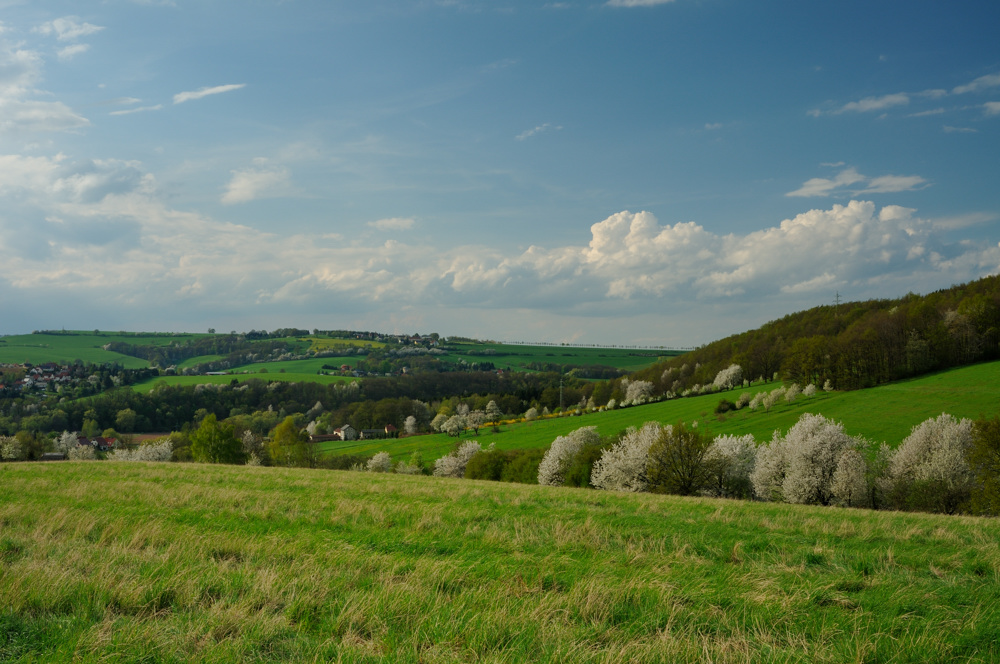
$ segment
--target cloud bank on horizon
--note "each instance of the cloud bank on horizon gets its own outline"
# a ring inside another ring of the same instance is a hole
[[[187,330],[293,326],[455,334],[515,340],[696,345],[835,298],[860,299],[924,292],[1000,272],[1000,202],[995,184],[1000,124],[1000,81],[986,19],[1000,17],[993,5],[973,3],[950,18],[965,45],[931,69],[916,61],[921,51],[906,39],[887,37],[852,64],[839,59],[836,45],[816,48],[814,67],[803,66],[792,39],[748,47],[754,29],[784,34],[793,20],[836,33],[835,16],[779,16],[778,8],[732,17],[684,0],[616,1],[600,5],[515,3],[502,12],[473,0],[443,5],[374,2],[363,10],[263,2],[251,9],[227,0],[196,12],[183,4],[102,5],[85,17],[69,2],[14,4],[0,22],[0,308],[6,312],[0,335],[42,328]],[[751,67],[735,76],[724,58],[698,58],[679,68],[674,56],[723,49]],[[932,29],[934,3],[917,3],[910,28]],[[555,51],[531,37],[542,26],[561,44]],[[719,33],[694,39],[687,32],[708,20]],[[787,89],[762,85],[785,75]],[[174,40],[182,33],[191,47],[179,51]]]

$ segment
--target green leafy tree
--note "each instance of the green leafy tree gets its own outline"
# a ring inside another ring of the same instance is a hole
[[[194,459],[200,462],[238,464],[243,462],[244,458],[242,443],[235,435],[232,425],[218,422],[215,414],[208,414],[202,421],[198,429],[191,436],[191,453]]]
[[[275,465],[296,466],[309,465],[308,434],[300,429],[292,416],[288,416],[281,423],[277,425],[272,433],[268,447],[272,461]]]
[[[682,422],[670,427],[664,427],[658,437],[650,447],[647,468],[647,475],[651,492],[685,495],[693,495],[706,486],[710,478],[709,468],[705,458],[712,441],[710,437],[703,435],[696,430],[685,428]]]
[[[1000,514],[1000,416],[995,416],[991,419],[980,419],[973,424],[971,449],[969,451],[969,463],[975,479],[973,485],[971,498],[973,511],[984,514],[995,515]]]

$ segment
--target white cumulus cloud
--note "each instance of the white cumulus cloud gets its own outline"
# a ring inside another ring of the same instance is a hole
[[[267,164],[266,160],[255,160],[256,166],[244,169],[231,171],[232,176],[221,199],[224,204],[230,204],[243,203],[258,199],[284,196],[290,194],[290,172],[286,167]]]

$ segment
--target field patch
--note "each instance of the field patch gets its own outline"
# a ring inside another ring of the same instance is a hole
[[[0,465],[0,659],[12,661],[101,661],[686,662],[996,661],[1000,656],[1000,526],[996,520],[656,496],[334,471],[107,462]]]

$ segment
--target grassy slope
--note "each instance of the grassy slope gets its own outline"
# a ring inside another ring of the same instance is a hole
[[[524,424],[505,425],[498,435],[483,427],[475,438],[484,446],[494,442],[501,449],[525,449],[549,446],[555,437],[583,426],[596,426],[601,434],[613,434],[628,426],[638,426],[647,421],[699,423],[699,429],[715,435],[752,433],[758,441],[769,440],[774,429],[788,430],[804,412],[818,413],[842,422],[848,433],[886,442],[895,447],[921,421],[947,412],[957,417],[976,418],[1000,413],[1000,361],[965,367],[871,389],[848,392],[820,393],[811,398],[801,397],[792,404],[781,403],[770,412],[742,410],[719,421],[713,411],[721,398],[735,401],[743,389],[721,394],[675,400],[577,417],[553,419]],[[373,454],[385,450],[400,460],[418,449],[427,461],[443,455],[453,448],[457,439],[440,434],[404,438],[392,441],[356,441],[323,443],[323,449],[337,453]],[[751,393],[773,389],[776,384],[748,388]]]
[[[415,477],[264,468],[87,462],[0,465],[0,661],[293,662],[301,661],[486,662],[994,662],[1000,657],[1000,522],[995,520],[609,493]]]
[[[72,334],[58,335],[35,334],[29,335],[15,335],[0,337],[0,363],[25,363],[41,364],[46,362],[71,363],[76,359],[95,364],[117,362],[128,368],[141,368],[149,366],[147,361],[137,358],[103,350],[104,345],[117,341],[140,345],[166,345],[175,341],[183,341],[203,335],[119,335],[112,333],[103,333],[99,335],[81,332]]]

